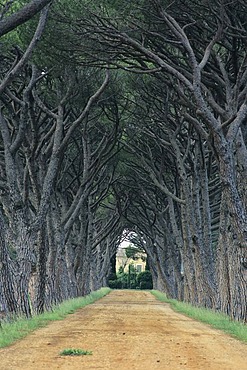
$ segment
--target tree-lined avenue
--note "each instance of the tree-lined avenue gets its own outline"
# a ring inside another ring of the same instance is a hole
[[[120,291],[116,290],[93,304],[79,310],[64,320],[52,323],[45,328],[40,329],[8,348],[0,350],[0,362],[2,370],[41,370],[56,369],[73,370],[81,369],[128,370],[178,370],[182,369],[193,370],[246,370],[246,345],[220,332],[180,314],[176,313],[166,304],[158,302],[148,291]],[[60,356],[59,352],[66,348],[81,348],[85,350],[92,351],[92,355],[84,356]]]

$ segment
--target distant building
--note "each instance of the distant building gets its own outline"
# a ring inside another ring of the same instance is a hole
[[[146,263],[146,257],[147,257],[145,253],[137,253],[134,259],[130,258],[127,257],[125,251],[127,249],[123,248],[119,248],[117,253],[116,256],[116,272],[118,272],[120,267],[123,267],[124,271],[124,272],[128,272],[129,268],[129,265],[135,266],[134,267],[138,273],[144,271],[145,271]]]

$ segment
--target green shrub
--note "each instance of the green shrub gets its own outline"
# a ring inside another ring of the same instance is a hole
[[[146,270],[140,273],[137,273],[136,268],[135,270],[134,266],[130,265],[128,273],[124,271],[122,267],[119,270],[118,274],[116,274],[116,278],[112,280],[112,275],[110,280],[109,278],[108,284],[110,288],[115,289],[151,289],[153,288],[152,277],[151,272]]]
[[[117,279],[117,274],[115,272],[111,272],[108,278],[109,281],[112,281]]]
[[[152,276],[150,271],[142,271],[144,272],[140,272],[137,276],[137,282],[141,290],[142,289],[152,289],[153,287]]]
[[[153,289],[153,285],[152,281],[141,281],[140,284],[140,289],[143,290],[148,290]]]
[[[122,284],[121,280],[117,279],[115,280],[110,280],[109,279],[108,284],[111,289],[120,289],[122,288]]]

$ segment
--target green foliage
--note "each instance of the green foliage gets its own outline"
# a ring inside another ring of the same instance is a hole
[[[75,42],[69,23],[73,17],[74,12],[77,11],[72,7],[78,2],[74,0],[71,2],[66,2],[60,1],[53,4],[49,11],[49,15],[43,35],[33,55],[33,59],[36,65],[41,69],[48,69],[53,68],[58,74],[60,70],[63,70],[65,66],[74,65],[72,54],[69,50]],[[18,37],[23,46],[27,46],[29,43],[35,31],[38,19],[38,15],[37,15],[18,28]],[[59,11],[64,14],[64,18],[58,16]]]
[[[20,9],[30,1],[28,0],[17,0],[12,1],[6,0],[2,0],[0,4],[0,11],[1,17],[5,18],[10,15],[14,13]]]
[[[188,303],[182,302],[172,299],[168,299],[165,294],[155,290],[150,291],[159,301],[164,302],[171,304],[172,308],[178,312],[186,315],[192,318],[207,324],[211,325],[213,328],[221,330],[225,332],[242,341],[247,342],[247,328],[246,324],[240,322],[232,321],[229,316],[219,312],[212,310],[204,308],[195,307]]]
[[[126,248],[125,249],[125,253],[128,259],[129,258],[130,258],[134,260],[138,259],[139,256],[137,255],[141,252],[135,247],[133,247],[130,245]]]
[[[108,284],[111,289],[121,289],[123,288],[123,284],[122,279],[116,278],[117,279],[112,279],[108,281]]]
[[[150,271],[142,271],[144,272],[140,272],[137,276],[137,282],[139,285],[140,289],[151,289],[153,288],[152,275]]]
[[[109,287],[113,289],[152,289],[153,285],[152,280],[152,276],[150,271],[146,271],[138,273],[133,265],[129,265],[129,271],[124,273],[124,269],[121,265],[115,279],[112,279],[108,281]]]
[[[40,315],[35,316],[31,319],[19,318],[12,322],[4,322],[1,324],[0,337],[0,348],[5,347],[9,345],[17,340],[22,338],[26,336],[31,332],[40,327],[46,326],[49,322],[64,319],[68,314],[72,314],[78,309],[84,307],[89,304],[93,303],[97,300],[101,298],[110,292],[110,288],[103,288],[99,290],[94,292],[93,292],[87,296],[73,299],[65,301],[58,305],[53,307],[52,311],[46,312]]]
[[[129,269],[128,273],[126,272],[124,272],[124,268],[121,266],[120,265],[119,271],[116,276],[116,279],[114,280],[109,280],[108,283],[110,288],[115,289],[134,289],[138,288],[137,283],[136,276],[137,278],[137,273],[134,267],[135,266],[129,265]]]
[[[33,25],[33,32],[28,41],[30,41],[36,28],[39,17],[39,15],[36,15],[30,20],[26,22],[22,25],[14,29],[1,37],[1,43],[4,47],[9,49],[18,47],[19,50],[24,50],[28,43],[23,41],[22,33],[28,28],[30,23],[34,24]],[[0,6],[0,17],[4,19],[18,11],[22,8],[29,3],[29,0],[22,0],[12,1],[4,0],[6,1],[1,1]]]
[[[92,355],[92,351],[89,351],[81,349],[76,349],[68,348],[70,349],[65,349],[59,353],[61,354],[59,355],[66,356],[77,356],[88,355]]]
[[[96,40],[93,35],[91,27],[96,24],[97,20],[101,24],[100,18],[104,19],[120,29],[124,30],[129,29],[131,33],[133,28],[132,23],[134,19],[140,19],[142,16],[142,8],[143,0],[136,1],[134,6],[130,1],[96,1],[92,2],[77,0],[68,1],[64,0],[53,2],[49,12],[49,16],[46,28],[38,47],[35,51],[33,59],[40,68],[51,68],[58,71],[66,65],[74,66],[79,64],[92,63],[92,54],[96,51],[96,55],[104,54],[104,47],[97,43],[97,51],[94,43]],[[19,41],[24,45],[28,44],[34,32],[37,23],[38,15],[24,25],[18,27],[18,33]]]

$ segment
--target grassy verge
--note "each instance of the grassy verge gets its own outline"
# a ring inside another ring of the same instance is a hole
[[[93,292],[87,296],[73,299],[64,302],[59,305],[55,306],[52,311],[46,312],[40,315],[34,316],[32,319],[20,318],[15,321],[11,323],[2,323],[2,327],[0,330],[0,348],[7,346],[19,339],[23,338],[31,332],[38,328],[46,326],[49,322],[57,320],[61,320],[65,318],[68,314],[72,314],[78,309],[90,304],[101,298],[110,292],[110,288],[103,288],[99,290],[94,292]]]
[[[247,342],[247,325],[239,322],[232,321],[227,315],[207,309],[195,307],[187,303],[178,301],[173,299],[168,299],[165,294],[155,290],[150,291],[159,301],[169,303],[174,310],[180,313],[182,313],[192,318],[202,322],[208,324],[214,328],[221,330],[244,342]]]

